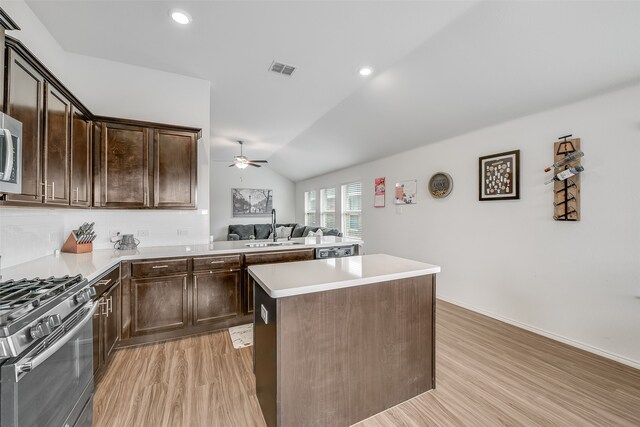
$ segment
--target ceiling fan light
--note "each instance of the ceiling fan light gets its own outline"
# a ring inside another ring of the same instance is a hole
[[[236,163],[236,166],[240,169],[244,169],[248,167],[248,163],[242,162],[238,162],[240,163]]]

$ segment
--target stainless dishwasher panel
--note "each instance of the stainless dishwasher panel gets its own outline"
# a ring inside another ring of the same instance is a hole
[[[337,258],[353,256],[358,254],[357,245],[348,245],[346,246],[338,246],[332,247],[316,248],[315,255],[315,259],[322,259]]]

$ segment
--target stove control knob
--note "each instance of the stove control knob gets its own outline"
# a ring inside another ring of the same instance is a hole
[[[43,322],[36,325],[32,326],[30,330],[30,334],[33,339],[39,339],[44,337],[50,334],[52,330],[51,329],[48,324]]]
[[[91,296],[91,291],[92,287],[87,289],[83,290],[78,293],[75,298],[75,300],[77,304],[82,304],[90,300]]]
[[[57,327],[61,325],[61,318],[59,314],[55,314],[45,318],[42,322],[47,323],[52,330]]]
[[[40,325],[41,325],[43,331],[45,336],[47,336],[51,334],[52,331],[53,333],[53,328],[47,321],[43,320]]]
[[[44,331],[41,324],[33,325],[30,329],[30,334],[33,339],[39,339],[44,337],[45,336]]]

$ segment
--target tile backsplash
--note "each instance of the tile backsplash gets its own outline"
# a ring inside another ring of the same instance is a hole
[[[208,242],[209,228],[209,215],[207,210],[183,211],[114,210],[42,209],[8,208],[0,207],[0,249],[1,261],[0,268],[4,268],[44,256],[52,254],[55,249],[60,249],[71,231],[85,222],[95,222],[94,230],[97,235],[93,249],[111,248],[113,245],[109,240],[110,231],[118,231],[122,234],[133,234],[143,247],[166,245],[199,244]]]

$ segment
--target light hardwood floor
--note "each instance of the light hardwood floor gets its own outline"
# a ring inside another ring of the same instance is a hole
[[[640,371],[630,368],[438,300],[437,305],[437,388],[357,424],[358,427],[403,426],[592,426],[640,426]],[[173,426],[265,426],[254,391],[251,347],[235,351],[226,332],[222,332],[118,351],[101,382],[97,386],[94,401],[94,426]]]

